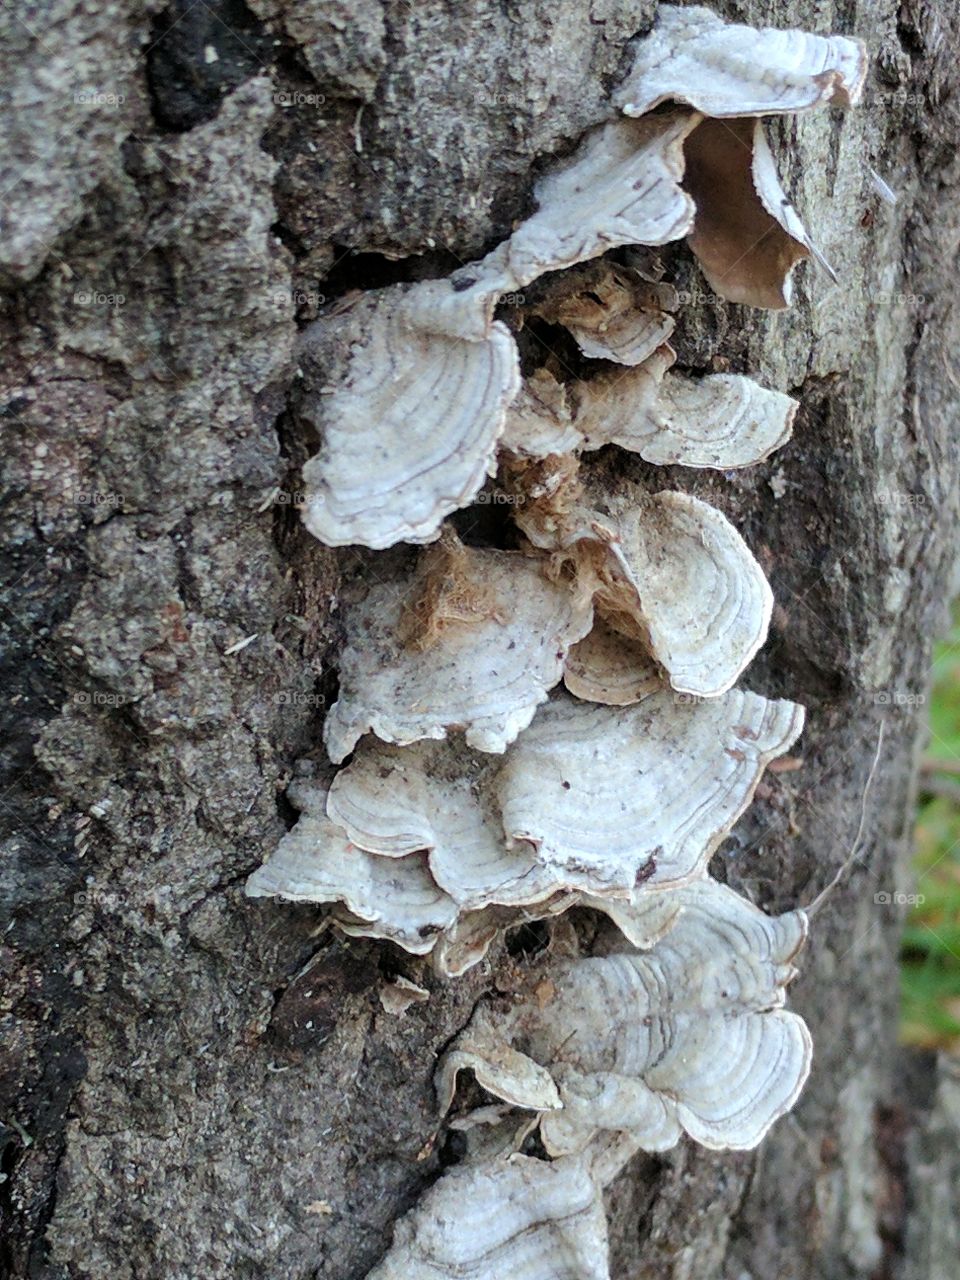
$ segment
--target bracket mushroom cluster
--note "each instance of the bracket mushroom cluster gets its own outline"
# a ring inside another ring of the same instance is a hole
[[[608,1275],[602,1190],[636,1150],[662,1151],[686,1135],[712,1149],[751,1148],[795,1101],[810,1069],[811,1039],[802,1020],[782,1007],[807,930],[802,910],[772,918],[708,876],[707,863],[749,804],[766,766],[789,749],[803,729],[803,708],[736,687],[767,635],[774,599],[761,567],[729,518],[691,493],[618,479],[613,493],[589,455],[609,445],[656,465],[729,471],[759,463],[789,440],[797,403],[741,374],[692,375],[674,370],[675,289],[616,250],[685,240],[718,297],[767,309],[789,306],[795,264],[819,253],[780,185],[762,117],[857,102],[866,71],[859,41],[727,24],[706,8],[663,5],[603,123],[534,187],[535,212],[485,258],[442,278],[348,295],[303,331],[299,417],[322,441],[305,470],[304,525],[327,546],[420,547],[385,557],[365,597],[345,606],[338,696],[324,723],[324,748],[339,773],[290,785],[300,818],[246,885],[248,895],[326,904],[342,932],[392,941],[451,979],[478,963],[510,925],[583,907],[601,914],[592,952],[556,962],[509,1005],[483,1001],[440,1065],[436,1086],[443,1111],[453,1104],[461,1071],[501,1102],[453,1120],[471,1134],[466,1161],[442,1177],[403,1221],[374,1280]],[[579,378],[549,362],[522,377],[514,332],[497,309],[549,274],[527,310],[567,330],[594,372]],[[493,476],[512,520],[511,548],[463,545],[448,517],[471,504]],[[549,1160],[518,1154],[534,1128]]]
[[[768,762],[787,751],[802,730],[803,712],[797,705],[735,690],[717,698],[680,700],[671,690],[660,687],[632,705],[616,708],[563,696],[550,700],[500,757],[472,751],[461,740],[422,741],[402,748],[366,738],[327,791],[315,785],[296,786],[287,793],[303,814],[269,860],[248,880],[248,894],[336,904],[334,916],[343,931],[390,939],[414,954],[434,953],[438,970],[449,977],[480,961],[508,915],[501,908],[523,909],[525,918],[551,915],[579,903],[609,911],[702,878],[709,859],[748,804]]]
[[[809,1032],[800,1016],[784,1010],[785,988],[796,972],[793,962],[805,942],[807,923],[803,910],[771,918],[728,888],[705,878],[676,890],[669,905],[676,910],[664,931],[663,905],[648,898],[625,910],[635,945],[557,965],[550,970],[550,990],[499,1010],[483,1005],[440,1063],[436,1087],[444,1108],[453,1102],[458,1072],[469,1068],[488,1092],[539,1115],[540,1138],[550,1156],[576,1154],[601,1132],[623,1132],[648,1152],[673,1147],[684,1132],[711,1149],[749,1149],[757,1145],[776,1118],[791,1108],[809,1071],[812,1050]]]
[[[393,1246],[369,1280],[498,1280],[505,1275],[541,1280],[564,1276],[610,1280],[602,1191],[637,1151],[663,1152],[685,1135],[712,1150],[748,1150],[756,1147],[776,1120],[792,1108],[809,1074],[813,1043],[803,1019],[782,1007],[807,935],[808,919],[802,909],[771,918],[735,893],[706,879],[624,911],[634,946],[614,943],[603,953],[553,966],[546,976],[531,974],[527,990],[502,1008],[484,1004],[442,1058],[436,1079],[439,1104],[445,1111],[453,1102],[459,1073],[469,1069],[485,1091],[502,1100],[499,1129],[484,1131],[482,1109],[452,1121],[468,1140],[469,1157],[441,1177],[396,1227]],[[519,1155],[516,1148],[535,1131],[549,1160]]]
[[[508,407],[519,389],[519,363],[513,335],[493,314],[501,297],[515,296],[541,276],[589,261],[618,246],[658,246],[686,238],[718,297],[759,307],[784,308],[791,300],[793,266],[804,257],[822,258],[780,184],[761,118],[858,101],[866,73],[865,51],[855,40],[728,25],[705,8],[661,5],[657,23],[614,101],[624,115],[589,132],[575,153],[542,178],[533,191],[538,210],[487,257],[442,279],[388,287],[346,299],[306,329],[301,347],[307,385],[300,411],[324,438],[320,453],[305,467],[304,521],[329,546],[361,544],[378,550],[402,541],[425,542],[438,537],[444,517],[471,502],[495,467]],[[745,440],[721,411],[698,413],[697,397],[764,398],[742,378],[707,388],[666,389],[659,406],[649,388],[664,360],[651,338],[671,326],[654,304],[632,306],[623,280],[607,288],[606,307],[614,312],[611,338],[605,342],[604,319],[570,298],[565,317],[585,352],[640,368],[650,359],[654,366],[617,391],[618,415],[633,427],[618,444],[644,453],[644,441],[676,413],[678,442],[662,445],[683,465],[743,466],[764,456],[788,436],[791,413],[781,397],[756,409],[765,421],[742,423]],[[710,462],[713,429],[738,460]],[[609,400],[603,382],[585,395]],[[647,114],[665,101],[686,104]]]

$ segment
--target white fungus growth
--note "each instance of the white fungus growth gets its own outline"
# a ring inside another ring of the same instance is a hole
[[[760,462],[790,439],[797,403],[785,394],[765,389],[746,376],[720,373],[692,379],[670,371],[677,357],[668,344],[657,348],[641,363],[628,369],[612,367],[589,379],[561,383],[544,367],[523,382],[519,396],[508,411],[500,447],[522,457],[541,459],[552,455],[595,450],[612,443],[655,464],[733,470]]]
[[[506,1280],[609,1280],[607,1227],[601,1190],[631,1154],[626,1151],[618,1158],[588,1162],[582,1159],[547,1162],[516,1154],[459,1166],[448,1171],[396,1225],[394,1246],[383,1261],[370,1274],[368,1280]]]
[[[584,355],[626,366],[641,364],[670,339],[674,329],[674,314],[679,302],[677,292],[671,285],[646,279],[630,268],[604,260],[601,273],[582,287],[550,302],[538,305],[535,312],[551,323],[562,325],[569,330]]]
[[[627,706],[658,690],[662,686],[663,678],[658,666],[640,642],[615,631],[601,619],[597,619],[591,632],[571,649],[567,656],[563,676],[565,687],[579,699],[614,706]]]
[[[694,379],[669,372],[676,356],[669,346],[660,347],[640,365],[629,370],[612,369],[571,388],[576,407],[572,421],[584,438],[584,449],[595,449],[611,442],[655,464],[730,470],[756,464],[789,440],[797,403],[781,392],[767,390],[746,376],[720,373]]]
[[[810,1070],[811,1040],[802,1018],[783,1009],[786,986],[796,974],[795,960],[806,939],[807,919],[801,910],[770,918],[727,887],[705,879],[674,891],[680,910],[671,929],[659,935],[647,952],[627,948],[554,966],[550,973],[552,992],[498,1009],[483,1005],[441,1063],[437,1086],[442,1106],[451,1105],[459,1071],[471,1069],[485,1090],[517,1106],[541,1112],[540,1135],[549,1154],[566,1156],[584,1148],[599,1131],[627,1131],[644,1150],[661,1151],[675,1145],[684,1131],[705,1147],[747,1149],[757,1145],[775,1120],[791,1108]],[[643,900],[633,913],[642,920]]]
[[[341,658],[339,697],[325,720],[324,739],[332,760],[342,761],[365,732],[372,732],[385,741],[404,745],[426,738],[441,738],[454,729],[464,730],[467,743],[484,751],[501,752],[529,722],[551,688],[561,680],[566,652],[591,629],[593,608],[562,585],[550,582],[541,571],[542,557],[461,546],[452,536],[425,553],[420,573],[373,586],[364,602],[350,610],[346,646]]]
[[[300,412],[323,436],[322,450],[303,467],[306,495],[302,518],[312,534],[332,546],[358,543],[383,549],[400,541],[425,542],[437,537],[443,517],[472,500],[495,465],[496,448],[507,408],[519,388],[516,347],[505,326],[493,322],[482,336],[472,339],[430,329],[435,317],[426,290],[416,286],[397,286],[354,297],[339,310],[314,322],[303,334],[302,359],[313,362],[324,382],[305,396]],[[458,309],[464,323],[476,318],[464,301]]]
[[[867,69],[863,45],[853,40],[729,24],[705,8],[664,5],[610,106],[612,115],[534,185],[534,212],[486,257],[443,278],[347,295],[303,333],[300,417],[322,441],[304,470],[306,528],[328,546],[428,544],[414,567],[384,569],[361,601],[346,607],[339,695],[324,724],[326,752],[343,767],[329,783],[290,786],[300,818],[246,885],[248,895],[324,904],[343,933],[392,941],[451,979],[480,962],[509,926],[585,907],[606,916],[588,954],[528,964],[512,1000],[484,1000],[443,1058],[436,1079],[441,1108],[450,1108],[463,1070],[498,1101],[454,1119],[469,1141],[465,1162],[446,1172],[397,1225],[393,1246],[370,1280],[610,1280],[602,1191],[636,1150],[664,1151],[686,1134],[709,1149],[751,1149],[794,1103],[810,1069],[810,1032],[783,1004],[808,927],[803,910],[772,917],[707,876],[707,863],[749,804],[767,765],[790,748],[803,728],[803,708],[734,687],[766,638],[774,599],[762,570],[738,531],[720,511],[692,494],[640,484],[584,456],[611,444],[649,463],[728,472],[760,462],[790,439],[796,402],[739,374],[678,372],[670,344],[681,299],[653,254],[594,262],[609,250],[686,241],[717,300],[775,309],[790,304],[794,266],[808,256],[824,262],[781,186],[760,117],[857,102]],[[463,545],[445,522],[495,475],[510,527],[499,549]],[[556,353],[522,379],[515,333],[531,315],[566,329],[586,359],[572,371]],[[400,978],[380,992],[382,1009],[397,1015],[428,994],[417,982]],[[558,272],[508,324],[494,316],[544,275]],[[535,1128],[551,1162],[517,1154]]]
[[[766,640],[774,600],[763,572],[736,528],[717,509],[690,494],[670,491],[626,497],[627,487],[600,510],[601,495],[594,485],[587,497],[576,473],[564,472],[542,498],[531,500],[516,516],[529,539],[542,549],[565,553],[581,593],[592,598],[596,612],[613,630],[642,642],[678,692],[712,698],[729,690]]]
[[[288,794],[304,814],[248,883],[247,894],[335,904],[334,917],[349,932],[389,938],[415,954],[427,954],[443,939],[449,949],[436,957],[442,972],[477,961],[509,918],[495,907],[548,915],[576,904],[584,894],[599,909],[607,898],[622,905],[694,880],[748,804],[768,762],[787,751],[802,730],[803,712],[797,705],[736,690],[713,700],[684,700],[662,687],[635,704],[617,709],[560,696],[550,702],[501,758],[471,751],[461,743],[424,741],[402,748],[366,739],[329,789],[294,786]]]
[[[860,98],[867,70],[866,50],[860,41],[838,36],[824,37],[796,30],[758,29],[728,23],[704,6],[681,7],[661,4],[653,31],[639,46],[632,69],[614,96],[614,103],[631,116],[639,116],[666,101],[686,102],[710,117],[721,117],[793,113],[827,104],[849,106]]]

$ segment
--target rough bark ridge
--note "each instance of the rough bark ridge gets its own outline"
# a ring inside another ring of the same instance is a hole
[[[297,324],[347,289],[441,273],[495,242],[528,207],[535,173],[605,115],[607,96],[656,8],[649,0],[427,1],[161,0],[44,0],[2,9],[5,118],[0,183],[7,578],[3,607],[5,686],[3,1017],[9,1033],[2,1066],[4,1274],[20,1277],[361,1277],[387,1246],[391,1223],[454,1153],[438,1137],[430,1082],[434,1056],[492,984],[507,990],[524,955],[502,948],[480,967],[398,1019],[381,1009],[377,989],[392,972],[422,978],[423,965],[386,947],[344,941],[318,927],[317,911],[245,901],[241,886],[290,820],[281,794],[297,758],[315,749],[338,641],[337,602],[370,562],[328,552],[302,532],[292,509],[300,463],[314,448],[285,412]],[[802,770],[772,776],[715,869],[772,910],[810,900],[848,851],[881,713],[887,739],[867,818],[866,857],[818,920],[792,1004],[809,1020],[817,1046],[814,1075],[800,1106],[755,1155],[713,1156],[685,1145],[666,1158],[637,1161],[611,1193],[615,1274],[625,1280],[949,1277],[958,1222],[935,1164],[957,1149],[957,1080],[909,1066],[910,1091],[894,1055],[898,911],[875,897],[902,889],[913,763],[931,640],[946,598],[957,507],[955,254],[960,228],[958,21],[952,0],[773,0],[717,6],[746,21],[862,35],[875,62],[864,106],[843,119],[825,112],[774,129],[784,180],[842,281],[805,269],[793,311],[772,316],[712,302],[684,248],[662,254],[669,276],[692,295],[678,337],[682,365],[741,369],[803,400],[795,441],[769,462],[730,479],[677,471],[656,477],[721,505],[761,556],[779,602],[773,638],[744,683],[809,705]],[[899,192],[895,207],[880,202],[870,182],[871,165]]]

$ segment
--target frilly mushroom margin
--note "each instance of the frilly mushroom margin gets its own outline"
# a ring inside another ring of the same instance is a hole
[[[547,916],[578,902],[607,912],[621,941],[553,969],[510,1011],[482,1005],[440,1065],[437,1093],[446,1110],[462,1069],[509,1106],[476,1113],[497,1122],[398,1224],[394,1244],[370,1280],[578,1276],[609,1278],[601,1192],[636,1150],[664,1150],[684,1133],[714,1149],[753,1147],[796,1100],[811,1065],[807,1026],[781,1006],[808,928],[803,910],[772,919],[707,876],[704,863],[731,823],[700,836],[681,811],[672,817],[691,852],[684,875],[658,884],[656,856],[622,874],[602,858],[562,855],[563,877],[552,880],[550,818],[567,849],[563,791],[533,825],[514,815],[518,760],[534,761],[528,784],[535,799],[537,768],[563,768],[537,745],[588,715],[597,752],[575,727],[581,773],[604,775],[603,725],[626,736],[668,697],[719,702],[764,641],[770,609],[769,587],[733,526],[686,494],[645,495],[637,511],[585,501],[576,455],[610,441],[655,463],[730,468],[758,462],[789,437],[795,405],[745,379],[663,379],[672,359],[669,315],[630,317],[630,290],[619,277],[610,289],[610,340],[604,298],[553,308],[586,354],[613,361],[599,377],[564,387],[543,369],[522,385],[515,341],[493,312],[502,295],[624,245],[686,239],[712,288],[731,301],[776,309],[790,304],[793,266],[819,253],[779,185],[761,117],[857,102],[866,72],[865,48],[856,40],[730,25],[706,8],[663,5],[612,105],[624,114],[594,131],[534,189],[539,209],[483,261],[442,279],[350,297],[306,333],[302,353],[323,381],[300,405],[325,442],[306,468],[305,525],[330,546],[434,542],[447,514],[470,503],[502,457],[526,483],[528,554],[468,552],[445,534],[446,559],[421,563],[417,598],[394,577],[363,615],[348,658],[352,701],[334,707],[326,741],[338,761],[371,729],[391,745],[360,746],[384,777],[394,768],[405,786],[379,809],[350,808],[344,783],[301,787],[301,821],[276,856],[251,877],[247,893],[343,904],[343,931],[390,939],[421,955],[470,908],[495,909],[469,964],[477,961],[512,907],[525,902]],[[720,592],[729,652],[717,670],[717,637],[670,599],[670,560],[678,545],[667,521],[651,533],[643,524],[654,510],[683,512],[688,542],[707,547],[710,566],[688,551],[679,575],[691,592]],[[767,760],[788,746],[802,726],[802,709],[779,703],[787,729],[771,744],[727,816],[741,813]],[[424,744],[468,727],[466,745],[503,756],[504,764],[474,765],[454,743]],[[519,1154],[537,1124],[550,1161]],[[526,583],[519,613],[507,616],[512,571]],[[540,626],[532,672],[515,652]],[[665,777],[677,765],[676,743],[662,733]],[[469,706],[456,706],[457,670],[468,676]],[[449,582],[468,561],[475,566],[470,590]],[[474,863],[456,865],[463,842],[473,843]],[[743,614],[742,588],[759,600]],[[499,896],[483,879],[498,874]]]

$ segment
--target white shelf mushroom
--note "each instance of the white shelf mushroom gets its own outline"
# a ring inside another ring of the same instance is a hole
[[[563,680],[567,690],[579,699],[612,706],[626,706],[639,701],[663,687],[663,679],[660,669],[641,644],[615,631],[601,619],[597,619],[590,633],[570,649],[565,663]]]
[[[598,510],[602,496],[596,489],[586,496],[575,468],[558,471],[555,485],[543,484],[540,497],[533,491],[528,501],[516,508],[516,520],[535,546],[564,553],[581,594],[592,598],[598,615],[616,632],[640,641],[665,672],[674,690],[701,697],[715,697],[729,690],[766,640],[773,604],[772,592],[761,569],[738,531],[715,507],[687,493],[667,491],[651,496],[638,491],[632,501],[623,495],[605,503],[607,511]]]
[[[490,762],[453,744],[422,743],[406,750],[372,743],[335,777],[327,803],[328,816],[358,848],[398,860],[424,852],[435,883],[453,898],[465,913],[493,905],[525,907],[540,903],[564,887],[550,870],[539,865],[531,846],[507,845],[495,807],[495,783]]]
[[[798,705],[736,690],[718,699],[691,701],[664,689],[631,706],[614,708],[562,698],[551,701],[506,756],[496,780],[497,803],[507,840],[533,846],[540,864],[556,869],[557,881],[597,894],[628,897],[639,884],[660,888],[684,883],[702,873],[708,860],[748,804],[768,762],[788,749],[802,730],[803,714]]]
[[[455,974],[480,959],[500,930],[526,917],[548,916],[581,902],[605,910],[631,929],[630,903],[695,879],[748,803],[768,762],[790,748],[803,726],[802,708],[738,691],[710,701],[688,701],[663,688],[632,707],[614,709],[561,697],[552,701],[501,758],[474,753],[459,742],[420,742],[402,749],[367,739],[327,792],[293,787],[289,796],[305,813],[248,883],[248,894],[336,904],[333,916],[347,932],[390,939],[419,955],[435,950],[439,970]]]
[[[695,207],[682,186],[685,139],[703,118],[696,112],[680,109],[640,121],[618,119],[589,131],[573,154],[552,167],[534,187],[535,212],[482,260],[459,269],[451,278],[417,285],[424,312],[431,309],[437,333],[455,332],[474,339],[484,336],[497,302],[505,295],[513,295],[543,275],[592,260],[611,249],[625,245],[660,245],[683,238],[692,228]]]
[[[730,24],[704,7],[660,6],[654,31],[638,45],[636,60],[614,100],[628,116],[640,116],[666,100],[689,104],[708,117],[687,137],[685,184],[698,209],[689,241],[713,290],[726,300],[767,308],[784,308],[791,302],[791,271],[797,262],[812,255],[833,275],[782,189],[758,116],[800,112],[828,104],[848,106],[860,99],[867,68],[866,50],[860,40]]]
[[[679,302],[676,290],[670,285],[644,279],[628,268],[605,260],[603,270],[582,286],[574,286],[574,291],[538,306],[535,312],[548,322],[562,325],[571,333],[584,355],[626,366],[640,365],[670,338],[675,324],[673,313]]]
[[[303,812],[294,829],[284,836],[270,859],[247,879],[246,894],[250,897],[281,897],[297,903],[340,902],[347,911],[339,920],[345,932],[358,932],[369,937],[391,940],[413,954],[425,954],[432,950],[438,933],[456,923],[458,905],[436,884],[423,853],[399,860],[368,854],[349,841],[342,830],[327,819],[322,811]]]
[[[763,573],[737,530],[717,509],[689,494],[669,491],[655,495],[646,510],[633,508],[617,519],[618,540],[609,547],[618,567],[610,584],[600,588],[594,598],[600,611],[615,628],[631,634],[636,627],[677,691],[703,697],[715,697],[731,688],[766,640],[773,604],[772,592]]]
[[[610,1280],[602,1192],[637,1150],[664,1151],[686,1134],[712,1150],[754,1148],[779,1118],[793,1107],[809,1074],[812,1046],[804,1020],[782,1008],[808,929],[804,911],[769,917],[725,886],[703,880],[621,910],[638,951],[615,946],[606,954],[553,965],[543,979],[532,973],[526,998],[481,1007],[441,1061],[437,1075],[437,1095],[444,1111],[452,1104],[460,1071],[471,1070],[482,1087],[513,1107],[529,1109],[551,1161],[496,1150],[529,1133],[529,1123],[518,1130],[500,1110],[482,1107],[473,1113],[478,1123],[499,1124],[485,1147],[445,1174],[396,1225],[392,1247],[368,1280],[558,1280]]]
[[[867,54],[861,41],[838,36],[824,37],[797,30],[759,29],[728,23],[705,6],[681,7],[661,4],[652,33],[639,43],[632,69],[614,97],[614,102],[629,116],[639,116],[666,101],[687,103],[709,116],[718,117],[794,113],[824,104],[851,105],[860,98],[867,70]]]
[[[727,25],[706,9],[662,6],[654,33],[641,43],[633,70],[616,98],[628,116],[639,116],[667,98],[696,105],[640,119],[618,119],[589,133],[571,158],[558,164],[534,188],[539,209],[485,259],[444,280],[392,287],[349,299],[308,328],[303,341],[304,364],[314,366],[300,410],[322,435],[321,452],[304,466],[306,526],[322,541],[335,546],[357,543],[375,548],[434,539],[445,516],[470,502],[493,467],[507,407],[518,391],[517,353],[510,331],[491,318],[498,300],[546,273],[592,259],[614,247],[633,244],[659,245],[688,235],[713,286],[724,296],[765,306],[788,305],[792,265],[816,250],[782,192],[759,123],[735,122],[725,134],[700,115],[739,117],[805,109],[827,101],[852,102],[860,92],[865,71],[864,49],[855,41]],[[638,327],[619,312],[619,329],[605,339],[579,331],[584,348],[631,364],[669,332],[670,321],[643,316]],[[683,189],[685,143],[693,198]]]
[[[574,383],[570,393],[574,403],[573,424],[583,437],[583,448],[591,450],[610,443],[639,454],[650,463],[727,470],[741,468],[761,461],[789,440],[798,404],[790,396],[764,388],[746,376],[719,373],[693,379],[669,372],[676,356],[669,346],[660,348],[637,368],[608,370],[589,380]]]
[[[566,385],[560,382],[545,368],[539,368],[523,381],[518,396],[507,412],[505,425],[501,441],[501,448],[521,457],[537,459],[571,453],[582,447],[583,437],[573,422],[573,414]]]
[[[764,388],[748,377],[732,374],[715,374],[694,378],[669,372],[677,357],[669,346],[660,346],[637,367],[606,369],[590,379],[559,383],[545,367],[537,370],[523,383],[519,397],[508,411],[500,448],[522,457],[541,459],[558,454],[596,450],[612,443],[658,465],[678,465],[727,471],[753,465],[784,445],[790,438],[798,404],[788,395]]]
[[[628,244],[660,245],[683,237],[693,224],[693,203],[680,186],[684,171],[683,141],[701,118],[694,112],[680,110],[639,121],[615,121],[589,133],[571,158],[549,171],[534,188],[539,210],[524,222],[508,241],[507,258],[510,272],[520,287],[549,272],[595,258],[611,248]]]
[[[514,1154],[501,1159],[464,1164],[448,1171],[395,1226],[393,1246],[381,1263],[368,1275],[369,1280],[497,1280],[609,1280],[607,1227],[602,1196],[604,1181],[596,1164],[580,1159],[548,1162]],[[624,1162],[625,1156],[611,1162],[606,1181]]]
[[[792,272],[798,262],[813,256],[835,281],[835,274],[813,242],[783,190],[760,119],[735,119],[722,121],[706,120],[688,137],[686,185],[696,201],[696,218],[688,241],[710,285],[724,300],[769,309],[785,309],[792,300]]]
[[[438,333],[429,291],[417,286],[397,286],[364,294],[310,325],[303,335],[301,359],[308,377],[299,412],[323,436],[321,451],[304,466],[305,502],[302,515],[309,532],[330,546],[360,544],[380,550],[401,541],[426,542],[436,538],[444,516],[469,503],[495,468],[496,449],[508,405],[520,387],[516,348],[510,332],[500,323],[485,324],[480,301],[461,301],[456,317],[467,330],[472,326],[483,336],[461,337],[452,314],[448,333]],[[452,313],[456,295],[448,283]]]
[[[592,624],[592,606],[563,584],[549,581],[543,574],[544,560],[517,553],[463,547],[452,535],[425,553],[419,573],[411,578],[383,582],[372,587],[365,601],[348,613],[348,639],[340,663],[340,693],[326,720],[323,737],[332,760],[342,761],[364,733],[371,731],[385,741],[400,744],[445,737],[453,729],[463,730],[468,744],[484,751],[501,752],[531,720],[536,709],[560,678],[569,647],[586,635]]]
[[[646,953],[627,949],[552,966],[548,999],[541,992],[507,1008],[481,1007],[441,1063],[436,1083],[442,1107],[451,1105],[459,1072],[470,1068],[488,1093],[540,1113],[540,1135],[549,1154],[568,1155],[584,1149],[599,1132],[626,1131],[644,1150],[661,1151],[673,1146],[684,1132],[713,1150],[754,1148],[777,1119],[792,1108],[809,1073],[812,1049],[809,1033],[801,1017],[783,1010],[786,986],[796,974],[795,961],[806,939],[807,919],[802,910],[771,918],[726,887],[705,879],[674,891],[682,910]],[[634,912],[641,931],[644,903]]]
[[[339,698],[327,719],[324,739],[335,762],[357,752],[329,786],[291,787],[302,817],[248,882],[247,894],[329,904],[345,933],[391,940],[452,976],[480,960],[501,929],[581,905],[605,912],[613,924],[590,956],[558,964],[510,1004],[482,1004],[441,1063],[436,1088],[446,1109],[463,1069],[510,1108],[526,1109],[552,1162],[489,1150],[517,1138],[501,1107],[480,1109],[464,1125],[495,1120],[507,1137],[443,1176],[398,1226],[393,1247],[370,1280],[610,1280],[601,1191],[634,1150],[667,1150],[685,1133],[710,1149],[751,1148],[795,1102],[810,1068],[811,1040],[803,1020],[782,1007],[808,927],[803,910],[772,918],[705,875],[707,862],[748,804],[767,763],[790,748],[803,727],[803,709],[732,687],[768,634],[771,589],[741,536],[717,509],[685,492],[604,494],[578,473],[580,453],[613,443],[655,464],[730,469],[756,463],[790,438],[795,402],[735,374],[690,379],[671,372],[672,290],[612,263],[539,310],[568,329],[584,354],[620,366],[564,385],[545,367],[520,384],[517,345],[494,309],[538,278],[626,245],[660,245],[686,237],[718,296],[767,308],[788,306],[795,263],[818,252],[781,187],[759,117],[857,101],[867,64],[859,41],[731,25],[704,8],[663,5],[614,101],[626,115],[592,131],[534,187],[536,211],[487,257],[445,278],[348,297],[304,333],[302,415],[321,434],[321,452],[304,467],[306,527],[330,546],[434,542],[413,574],[380,582],[349,615]],[[445,516],[475,499],[499,453],[517,524],[541,555],[466,548],[440,530]],[[396,1010],[427,993],[410,983],[383,1001]]]

